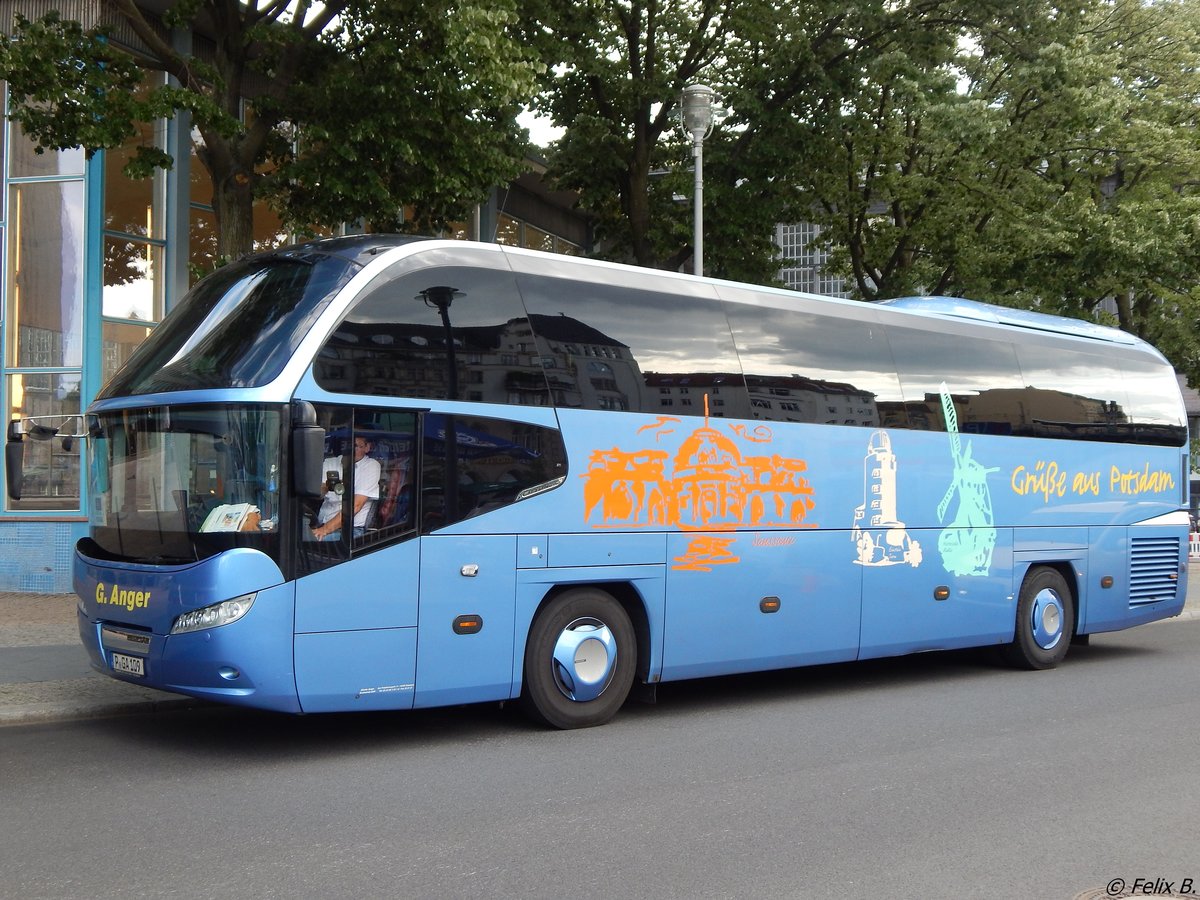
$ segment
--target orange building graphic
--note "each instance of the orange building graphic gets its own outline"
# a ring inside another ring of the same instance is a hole
[[[706,415],[704,425],[687,435],[673,454],[666,449],[597,450],[592,453],[584,480],[585,520],[595,528],[625,528],[676,527],[682,530],[726,531],[740,527],[763,528],[811,528],[817,525],[806,520],[814,507],[813,490],[803,475],[807,462],[775,455],[743,455],[734,439],[710,426]],[[676,430],[681,420],[662,416],[657,422],[638,431],[655,433],[655,442]],[[753,436],[730,432],[760,446],[772,442],[770,431],[760,426]],[[713,565],[736,561],[725,544],[718,553],[706,555]]]
[[[685,555],[676,557],[672,569],[709,572],[713,566],[740,562],[740,558],[730,553],[730,548],[735,542],[736,538],[722,538],[710,536],[701,536],[691,540]]]

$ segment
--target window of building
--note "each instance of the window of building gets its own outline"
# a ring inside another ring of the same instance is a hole
[[[497,217],[495,243],[568,255],[579,255],[582,250],[579,246],[563,238],[545,231],[505,213],[500,213]]]
[[[828,243],[820,240],[821,228],[811,223],[778,226],[776,230],[776,243],[780,248],[787,265],[780,271],[780,278],[789,289],[831,296],[848,297],[849,292],[843,278],[827,273],[829,250]]]
[[[101,383],[107,382],[164,315],[165,281],[164,262],[166,242],[165,218],[167,173],[159,169],[149,178],[133,179],[125,174],[124,168],[142,145],[166,149],[166,120],[143,125],[121,146],[104,153],[104,218]],[[147,91],[154,85],[149,80],[144,87]]]
[[[83,177],[86,160],[85,153],[80,147],[66,150],[48,150],[37,154],[35,142],[26,136],[20,126],[15,123],[8,123],[11,134],[9,158],[9,177],[13,179],[57,177],[68,176]]]
[[[81,149],[35,153],[35,145],[15,123],[5,121],[0,129],[0,177],[6,189],[0,201],[0,237],[7,238],[6,273],[2,284],[5,333],[3,404],[4,420],[40,416],[54,417],[47,423],[57,427],[68,417],[80,415],[84,333],[85,159]],[[77,511],[80,507],[81,442],[25,442],[22,500],[4,499],[8,510]]]
[[[80,462],[81,442],[69,443],[58,438],[47,441],[24,440],[22,499],[16,502],[6,497],[9,510],[77,510],[80,505]],[[15,373],[7,376],[7,399],[13,417],[50,417],[55,426],[66,417],[77,416],[81,413],[80,372],[68,373]]]
[[[7,292],[9,339],[8,363],[12,367],[81,367],[83,362],[84,242],[84,183],[82,179],[69,181],[22,182],[9,184],[9,240]]]

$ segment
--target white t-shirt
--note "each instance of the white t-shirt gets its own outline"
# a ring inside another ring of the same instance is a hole
[[[355,495],[368,497],[368,501],[358,511],[354,518],[353,527],[365,527],[369,520],[372,511],[380,495],[381,463],[370,456],[365,456],[355,463],[353,482]],[[323,524],[328,521],[341,509],[343,496],[335,491],[327,491],[318,514],[318,523]],[[322,468],[322,472],[337,471],[340,475],[343,471],[343,458],[339,456],[325,459]]]

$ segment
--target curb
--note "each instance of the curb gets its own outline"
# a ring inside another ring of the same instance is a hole
[[[7,726],[87,719],[96,719],[139,714],[163,712],[176,709],[206,705],[204,701],[117,681],[99,673],[66,680],[7,684],[0,684],[0,728]]]
[[[79,702],[66,702],[58,704],[31,704],[0,709],[0,729],[5,727],[87,720],[95,720],[137,715],[158,714],[198,706],[198,702],[186,697],[178,700],[154,701],[129,701],[95,704]]]

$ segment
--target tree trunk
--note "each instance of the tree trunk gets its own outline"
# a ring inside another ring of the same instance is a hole
[[[648,172],[636,163],[629,173],[628,184],[628,195],[626,205],[630,226],[632,253],[636,264],[645,267],[654,267],[658,263],[649,236],[650,216],[648,190]]]
[[[213,188],[212,202],[215,218],[217,266],[222,265],[252,253],[254,236],[253,219],[255,179],[254,166],[256,141],[248,135],[228,137],[210,128],[200,128],[201,140],[195,146],[197,158],[210,175]]]
[[[1133,305],[1134,295],[1132,290],[1117,293],[1115,296],[1119,327],[1124,330],[1130,333],[1136,333],[1133,318]]]
[[[218,261],[223,263],[235,260],[252,252],[254,235],[253,222],[253,177],[238,168],[219,178],[214,172],[214,195],[213,199],[216,222]]]

